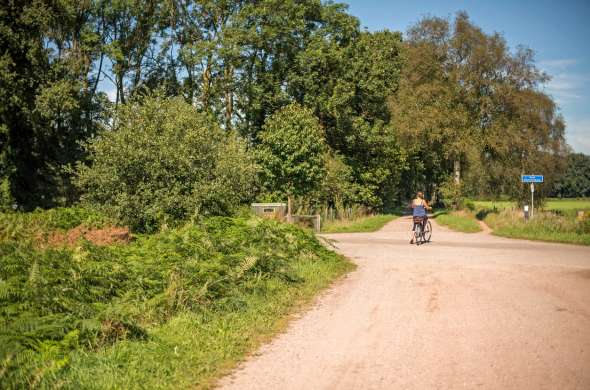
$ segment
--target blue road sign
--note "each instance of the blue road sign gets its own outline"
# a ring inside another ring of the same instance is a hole
[[[526,183],[543,183],[544,179],[544,176],[542,175],[522,175],[521,178],[521,182]]]

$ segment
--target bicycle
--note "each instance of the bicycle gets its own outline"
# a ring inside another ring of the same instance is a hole
[[[430,242],[431,237],[432,233],[432,227],[431,223],[427,218],[421,217],[422,218],[415,217],[414,220],[415,242],[417,246],[425,243]]]

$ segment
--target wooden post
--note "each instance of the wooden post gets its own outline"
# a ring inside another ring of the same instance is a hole
[[[288,223],[292,223],[292,199],[290,195],[288,196],[287,213],[287,221]]]
[[[321,217],[318,213],[316,216],[316,218],[314,221],[314,230],[317,232],[315,233],[320,233],[321,229]]]

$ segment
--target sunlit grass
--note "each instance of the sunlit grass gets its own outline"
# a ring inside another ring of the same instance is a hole
[[[340,220],[328,221],[322,226],[321,233],[343,233],[366,232],[375,232],[382,228],[384,225],[398,217],[398,215],[388,214],[381,214],[383,215],[368,216],[350,220]]]
[[[36,230],[18,229],[19,235],[5,234],[0,245],[0,388],[79,388],[148,389],[206,387],[260,344],[285,326],[289,314],[311,301],[315,294],[354,266],[341,256],[323,246],[312,233],[287,224],[256,218],[235,218],[213,217],[151,235],[138,235],[127,245],[99,247],[82,240],[76,247],[44,248],[35,246]],[[26,225],[19,219],[33,216],[10,216],[14,226]],[[77,222],[68,214],[68,224]]]
[[[466,233],[474,233],[482,231],[482,230],[473,214],[465,211],[453,211],[449,212],[440,213],[436,215],[436,221],[442,225],[446,226],[453,230]]]
[[[563,211],[590,210],[590,198],[564,199],[550,198],[546,200],[543,208],[546,210]],[[474,200],[472,202],[477,209],[494,209],[501,211],[505,209],[516,207],[516,203],[511,201],[503,200],[492,200],[490,201]]]
[[[222,303],[216,308],[198,313],[188,312],[178,315],[163,325],[151,329],[149,341],[124,341],[94,353],[79,352],[72,357],[71,367],[59,381],[74,384],[79,388],[153,388],[210,388],[220,376],[227,373],[252,350],[285,327],[288,322],[288,315],[307,303],[322,289],[326,287],[336,278],[352,268],[351,264],[340,259],[333,258],[329,261],[302,261],[295,266],[296,274],[305,282],[294,284],[288,284],[276,279],[262,281],[249,292]]]
[[[505,210],[499,213],[491,213],[486,216],[485,221],[492,230],[494,234],[505,237],[557,242],[590,245],[590,219],[579,220],[570,215],[557,215],[551,212],[538,212],[530,221],[525,221],[520,211]]]

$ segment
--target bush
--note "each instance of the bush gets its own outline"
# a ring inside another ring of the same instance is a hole
[[[442,201],[447,208],[451,208],[455,210],[461,209],[463,206],[464,196],[463,192],[462,183],[456,183],[452,177],[449,177],[440,187],[440,192],[442,196]]]
[[[474,212],[476,209],[475,203],[472,201],[465,201],[464,203],[464,207],[468,209],[470,211]]]
[[[13,198],[11,193],[10,184],[8,178],[0,179],[0,211],[4,211],[11,210],[15,202],[14,198]]]
[[[167,99],[156,96],[149,96],[140,101],[135,101],[121,107],[114,118],[114,130],[104,132],[85,146],[89,156],[89,164],[78,164],[76,184],[83,192],[82,200],[104,209],[107,213],[137,231],[153,232],[165,224],[173,224],[196,215],[229,215],[243,202],[251,197],[257,169],[246,150],[245,144],[232,133],[227,133],[206,116],[180,98]]]

